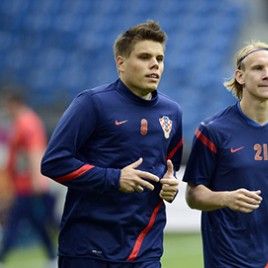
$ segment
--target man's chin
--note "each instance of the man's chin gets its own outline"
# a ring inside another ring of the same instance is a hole
[[[145,90],[147,93],[151,93],[156,90],[157,90],[157,88],[158,84],[156,85],[152,85],[148,86]]]
[[[155,90],[156,92],[156,88],[150,88],[148,89],[148,88],[143,91],[144,95],[147,95],[154,92]]]

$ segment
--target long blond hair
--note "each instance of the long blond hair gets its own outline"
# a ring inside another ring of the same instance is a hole
[[[244,70],[245,66],[244,67],[243,61],[248,55],[256,51],[264,49],[264,50],[268,50],[268,44],[264,42],[258,41],[250,41],[247,45],[243,47],[237,52],[235,62],[236,60],[236,69]],[[243,91],[243,85],[239,84],[235,77],[233,77],[228,80],[224,82],[224,86],[230,91],[231,91],[234,96],[240,100],[241,100]]]

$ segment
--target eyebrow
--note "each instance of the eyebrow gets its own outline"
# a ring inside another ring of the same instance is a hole
[[[160,54],[154,55],[154,53],[148,52],[138,52],[137,55],[146,55],[160,57],[158,56],[164,57],[164,54]]]

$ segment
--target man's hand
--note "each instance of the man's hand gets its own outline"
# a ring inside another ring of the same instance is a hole
[[[162,188],[160,192],[160,197],[165,200],[169,202],[173,201],[178,191],[179,181],[175,178],[174,173],[173,165],[171,160],[167,160],[167,170],[165,174],[161,180],[160,181],[161,185],[162,183]]]
[[[121,171],[120,180],[120,186],[119,190],[122,192],[128,193],[137,192],[143,192],[144,188],[146,188],[150,190],[154,190],[154,186],[146,180],[156,181],[154,182],[159,182],[159,178],[156,176],[148,172],[143,171],[136,169],[142,162],[143,160],[141,157],[140,159],[123,168]]]
[[[233,210],[246,213],[249,213],[258,208],[259,208],[260,204],[262,200],[262,197],[260,196],[261,192],[260,190],[256,191],[251,191],[242,188],[237,190],[228,192],[226,193],[224,202],[226,207],[227,207]]]

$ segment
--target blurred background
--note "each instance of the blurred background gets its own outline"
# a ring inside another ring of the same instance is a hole
[[[38,112],[45,123],[48,136],[52,133],[57,121],[72,99],[83,89],[114,81],[117,77],[112,48],[113,42],[120,32],[135,24],[151,19],[158,21],[168,36],[164,75],[160,84],[159,90],[178,102],[182,108],[185,145],[183,163],[187,160],[195,127],[202,119],[235,102],[234,98],[223,86],[223,81],[233,74],[233,54],[241,46],[251,39],[268,41],[268,0],[157,0],[151,1],[143,0],[0,0],[0,86],[11,84],[19,85],[24,88],[26,101]],[[167,232],[197,232],[197,252],[199,263],[183,267],[203,267],[200,262],[201,250],[199,231],[199,213],[188,209],[184,200],[185,185],[181,182],[181,191],[175,203],[167,206],[168,217]],[[2,169],[5,165],[7,120],[4,113],[0,111],[0,200],[1,220],[4,216],[13,192]],[[26,225],[19,245],[32,245],[36,239]],[[60,217],[65,189],[53,184],[53,191],[58,197],[57,211]],[[164,255],[164,267],[175,267],[167,263],[169,259],[173,259]],[[38,268],[43,255],[36,253],[39,263],[33,263],[34,267]],[[20,263],[17,267],[10,257],[10,268],[23,267]],[[20,253],[12,259],[20,259]],[[32,267],[28,262],[27,267]]]

